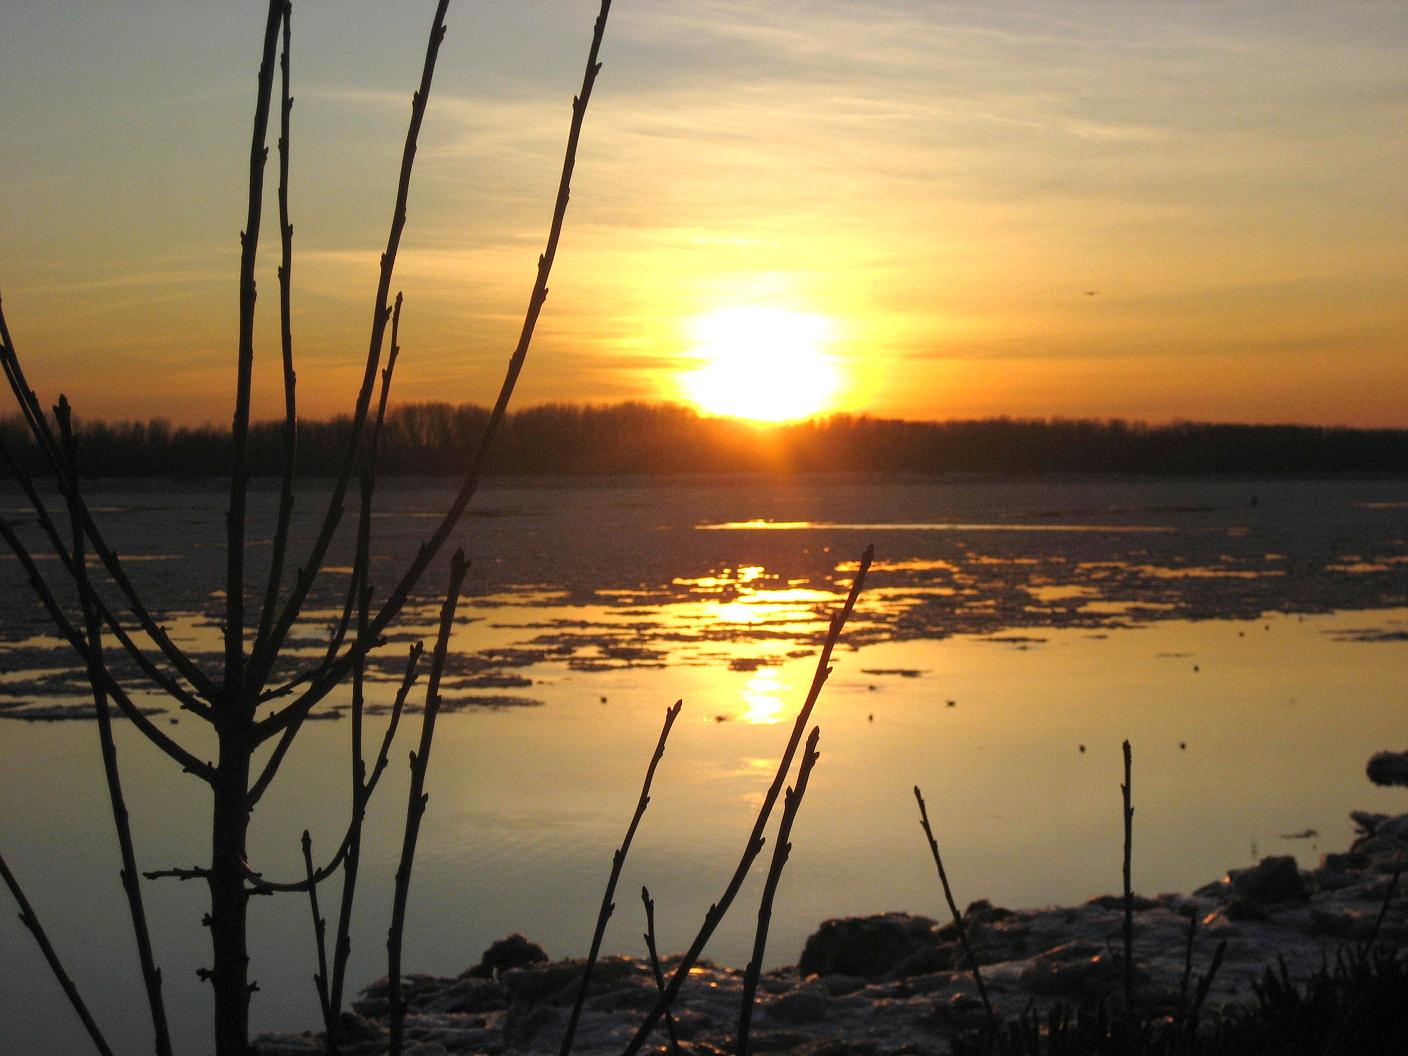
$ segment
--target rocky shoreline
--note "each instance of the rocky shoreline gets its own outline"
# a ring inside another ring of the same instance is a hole
[[[1151,1015],[1175,1013],[1187,961],[1190,920],[1196,920],[1191,959],[1194,986],[1225,939],[1225,956],[1207,992],[1207,1009],[1247,1000],[1266,967],[1281,961],[1292,979],[1306,979],[1345,946],[1375,937],[1402,958],[1408,954],[1408,883],[1398,884],[1398,874],[1408,863],[1408,817],[1354,812],[1357,834],[1347,852],[1323,854],[1318,868],[1302,871],[1291,857],[1272,857],[1188,893],[1135,898],[1133,942],[1137,1005]],[[762,975],[750,1047],[754,1051],[836,1056],[853,1053],[944,1053],[953,1034],[982,1024],[984,1014],[952,925],[901,913],[827,921],[807,941],[796,965]],[[550,961],[539,947],[517,935],[493,944],[479,964],[452,979],[412,974],[405,981],[407,1055],[557,1053],[577,989],[582,961]],[[995,1009],[1004,1018],[1053,1005],[1122,1001],[1122,896],[1103,896],[1077,906],[1012,911],[976,901],[964,912],[966,927]],[[577,1053],[620,1053],[656,999],[657,989],[648,960],[613,956],[597,963],[574,1047]],[[742,988],[743,970],[701,961],[672,1009],[682,1053],[732,1052]],[[365,990],[343,1021],[347,1056],[378,1056],[386,1051],[387,983],[383,978]],[[301,1056],[324,1051],[320,1033],[265,1035],[256,1042],[259,1056]]]

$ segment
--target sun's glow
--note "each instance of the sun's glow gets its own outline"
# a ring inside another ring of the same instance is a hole
[[[699,363],[698,368],[679,377],[680,385],[688,400],[704,413],[773,422],[804,418],[830,409],[841,383],[840,370],[825,349],[834,337],[831,320],[816,314],[769,307],[731,307],[707,313],[694,320],[691,357]]]

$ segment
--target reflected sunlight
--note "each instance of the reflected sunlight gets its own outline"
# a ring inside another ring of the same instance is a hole
[[[840,370],[823,348],[834,338],[832,321],[820,315],[776,308],[732,307],[710,312],[694,320],[692,358],[699,362],[699,368],[678,377],[681,389],[690,402],[705,413],[770,422],[782,422],[807,417],[830,409],[841,382]]]
[[[738,717],[738,721],[752,725],[772,725],[782,721],[785,704],[783,697],[784,687],[777,669],[764,667],[759,669],[750,676],[741,693],[742,709]]]

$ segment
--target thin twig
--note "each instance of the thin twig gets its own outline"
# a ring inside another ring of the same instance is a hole
[[[227,532],[225,644],[225,705],[232,708],[244,704],[245,663],[244,646],[244,574],[248,479],[248,440],[253,362],[256,289],[255,270],[262,215],[264,170],[268,153],[266,141],[273,86],[275,52],[280,28],[288,9],[284,0],[270,0],[260,67],[249,159],[247,219],[241,238],[236,394],[232,428],[232,455]]]
[[[664,995],[665,985],[655,935],[654,910],[654,902],[651,898],[647,887],[642,885],[641,895],[646,917],[646,930],[643,937],[646,943],[653,976],[659,994]],[[664,1020],[670,1044],[671,1056],[679,1056],[679,1047],[672,1013],[667,1009],[664,1014]]]
[[[582,972],[577,993],[560,1048],[560,1056],[569,1056],[577,1027],[608,922],[615,909],[614,892],[633,838],[650,800],[649,792],[654,775],[664,753],[669,734],[682,706],[682,701],[677,701],[667,708],[661,732],[646,772],[638,802],[622,843],[613,855],[611,871],[602,900],[588,956]]]
[[[601,67],[598,56],[612,0],[602,0],[594,31],[581,88],[573,103],[573,112],[558,190],[545,250],[539,259],[538,269],[518,343],[510,359],[501,388],[479,446],[456,495],[438,526],[424,543],[372,621],[368,632],[376,639],[401,610],[413,588],[454,530],[477,489],[492,441],[502,421],[530,347],[535,328],[548,292],[547,283],[556,253],[567,208],[581,130],[594,83]],[[259,740],[267,739],[301,718],[344,678],[356,653],[370,649],[370,642],[353,642],[346,653],[320,677],[313,678],[306,693],[257,725]]]
[[[852,612],[863,585],[873,557],[873,547],[866,547],[845,603],[832,617],[807,697],[798,714],[771,784],[765,793],[752,830],[749,835],[739,862],[720,899],[710,907],[693,942],[682,958],[662,995],[623,1051],[623,1056],[633,1056],[645,1042],[663,1014],[674,1002],[690,971],[735,899],[764,843],[763,831],[782,789],[811,714],[830,672],[829,662],[842,630]]]
[[[391,345],[386,366],[383,370],[376,419],[367,444],[362,472],[369,480],[374,480],[376,464],[394,370],[399,354],[398,331],[403,302],[402,294],[398,292],[394,303],[391,328]],[[369,572],[370,558],[354,562],[342,613],[328,644],[323,667],[331,664],[350,624],[355,600],[361,596],[363,584]],[[278,750],[273,753],[260,779],[260,793],[275,776],[287,747],[297,735],[299,728],[307,713],[283,731]],[[310,675],[306,671],[286,686],[274,691],[274,696],[290,690]],[[359,639],[365,636],[366,619],[359,620]],[[365,654],[354,661],[354,671],[362,665]],[[368,494],[370,489],[364,480],[363,495]]]
[[[93,602],[91,586],[86,573],[85,535],[78,504],[70,501],[73,547],[72,562],[87,635],[87,671],[95,706],[103,763],[122,863],[120,877],[128,904],[155,1036],[155,1048],[158,1056],[171,1056],[171,1043],[161,987],[161,973],[155,963],[140,885],[140,875],[136,865],[129,816],[121,785],[117,752],[111,726],[111,719],[102,654],[101,625]],[[73,433],[70,409],[66,398],[61,396],[55,412],[60,429],[70,475],[70,493],[78,493],[76,441]]]
[[[279,172],[278,200],[281,241],[281,261],[278,271],[280,299],[280,322],[285,410],[284,429],[284,463],[275,529],[272,540],[270,567],[255,648],[259,650],[269,635],[280,589],[289,535],[294,498],[297,449],[296,373],[294,368],[291,317],[292,225],[289,218],[289,166],[292,98],[290,84],[291,4],[285,4],[282,29],[280,135],[278,140]]]
[[[86,1006],[71,977],[67,973],[18,882],[0,854],[0,877],[4,880],[20,909],[19,918],[22,923],[31,933],[60,985],[83,1024],[95,1046],[102,1056],[113,1056],[112,1051]]]
[[[30,554],[8,522],[0,520],[0,535],[20,563],[31,586],[59,633],[86,665],[90,660],[88,647],[81,633],[68,620]],[[108,669],[102,665],[100,669],[106,691],[124,714],[154,744],[189,772],[199,776],[208,783],[214,779],[214,767],[200,760],[163,732],[134,704]]]
[[[293,588],[268,638],[251,662],[251,686],[262,688],[287,635],[297,618],[322,564],[342,513],[342,505],[356,462],[391,311],[388,302],[392,278],[406,217],[410,182],[420,129],[430,93],[437,56],[445,33],[444,19],[449,0],[439,0],[428,42],[419,88],[412,98],[412,111],[404,145],[396,198],[386,249],[382,255],[367,355],[348,438],[348,444],[336,477],[321,527],[308,559],[296,578]]]
[[[210,722],[213,713],[210,706],[188,691],[175,680],[160,669],[139,647],[95,590],[93,600],[103,621],[136,665],[156,685],[178,702],[181,707]],[[60,537],[56,526],[32,479],[4,443],[0,441],[0,459],[25,493],[54,554],[71,578],[75,572],[69,550]]]
[[[335,942],[329,1002],[330,1017],[335,1022],[340,1015],[350,946],[351,924],[360,860],[361,836],[365,802],[363,791],[366,781],[362,739],[365,671],[365,656],[352,667],[351,733],[351,792],[352,812],[343,867],[343,879]],[[360,583],[357,612],[358,634],[362,636],[368,619],[371,588],[369,581],[370,559],[370,523],[372,500],[371,473],[364,469],[361,480],[360,505],[354,567],[361,571],[355,576]],[[336,1040],[328,1034],[328,1052],[335,1052]]]
[[[1134,1006],[1133,915],[1132,868],[1132,826],[1134,811],[1131,801],[1131,784],[1132,758],[1130,741],[1125,740],[1122,746],[1124,773],[1124,781],[1122,785],[1124,838],[1122,875],[1123,879],[1123,939],[1124,953],[1122,966],[1126,1016],[1133,1016]]]
[[[318,970],[314,977],[314,981],[325,1026],[325,1036],[334,1036],[336,1025],[332,1014],[328,989],[328,969],[325,938],[326,922],[321,914],[317,893],[317,884],[312,860],[311,839],[310,833],[305,828],[301,843],[303,853],[318,962]]]
[[[401,857],[396,871],[391,922],[387,937],[389,997],[389,1056],[400,1056],[405,1010],[401,982],[401,960],[406,907],[418,833],[428,798],[424,786],[440,702],[439,687],[445,663],[449,638],[467,567],[463,550],[457,550],[451,559],[450,578],[442,610],[429,673],[419,746],[410,756],[411,777]]]
[[[921,825],[928,841],[947,904],[950,910],[958,937],[985,1011],[987,1035],[993,1039],[1000,1039],[1000,1028],[983,980],[977,959],[969,940],[965,922],[954,897],[942,860],[938,844],[930,823],[925,802],[920,788],[916,785],[913,790],[921,816]]]
[[[217,692],[213,683],[173,642],[152,616],[120,563],[116,554],[107,544],[80,494],[70,495],[68,485],[69,474],[64,465],[64,459],[34,392],[28,386],[0,304],[0,362],[16,400],[41,452],[48,462],[65,500],[78,505],[85,530],[96,554],[127,600],[127,604],[143,631],[158,647],[180,674],[205,698],[214,701]]]
[[[803,752],[795,788],[785,791],[784,809],[758,911],[758,918],[751,958],[745,970],[736,1047],[738,1056],[748,1056],[751,1019],[754,1009],[756,991],[765,950],[776,891],[791,850],[790,835],[812,770],[819,757],[817,750],[819,727],[814,727]]]

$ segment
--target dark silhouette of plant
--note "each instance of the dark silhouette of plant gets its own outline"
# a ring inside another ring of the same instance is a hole
[[[235,402],[231,432],[206,444],[210,456],[226,458],[229,473],[222,662],[218,670],[205,668],[172,641],[108,543],[80,487],[80,454],[100,459],[110,438],[97,428],[85,437],[61,396],[52,422],[25,377],[16,345],[0,308],[0,361],[27,433],[21,450],[13,429],[0,430],[0,458],[29,500],[45,541],[69,582],[61,592],[51,587],[13,526],[0,521],[0,534],[13,551],[44,608],[87,670],[122,861],[122,878],[159,1056],[171,1053],[159,969],[152,949],[110,724],[113,705],[151,742],[211,791],[210,860],[190,869],[157,869],[146,876],[198,880],[208,886],[212,961],[201,973],[214,991],[213,1039],[216,1056],[246,1056],[252,980],[248,953],[247,905],[253,895],[302,891],[310,896],[319,956],[318,991],[331,1052],[336,1050],[363,814],[381,772],[421,650],[413,649],[385,742],[369,776],[362,753],[362,683],[366,657],[377,647],[457,525],[479,482],[534,335],[563,226],[579,138],[595,79],[610,0],[600,2],[580,92],[573,101],[568,139],[549,229],[522,326],[495,404],[484,420],[455,495],[409,565],[376,606],[369,577],[372,498],[403,299],[390,297],[417,146],[445,28],[446,0],[436,7],[406,135],[386,248],[381,257],[363,376],[353,410],[335,438],[331,494],[310,550],[287,587],[284,582],[300,449],[291,318],[293,229],[289,215],[291,3],[269,0],[265,22],[250,151],[247,216],[241,239]],[[254,808],[270,787],[298,731],[316,706],[350,680],[353,700],[351,813],[346,833],[329,863],[316,869],[306,834],[302,880],[270,881],[247,863],[247,835]],[[277,53],[281,70],[278,120],[279,304],[285,416],[278,433],[280,487],[267,580],[258,587],[248,574],[249,479],[259,460],[250,416],[256,296],[255,282]],[[345,609],[321,659],[280,684],[273,678],[340,525],[347,492],[354,478],[361,484],[355,560]],[[457,556],[444,604],[412,788],[389,950],[396,1010],[400,938],[437,702],[437,683],[465,568]],[[202,760],[145,717],[105,656],[103,637],[111,636],[149,682],[212,728],[219,749],[215,760]],[[29,926],[101,1052],[108,1050],[7,867],[3,872]],[[316,886],[341,869],[344,878],[330,967]],[[35,482],[36,474],[51,476],[67,512],[71,537],[66,543]],[[374,418],[370,407],[379,369],[383,385]],[[66,601],[70,588],[77,601],[76,619]],[[104,579],[89,574],[91,552]],[[272,746],[258,770],[258,752]]]

